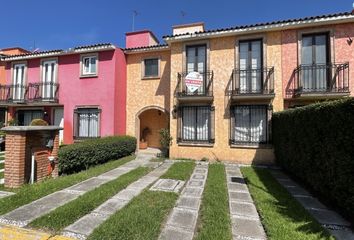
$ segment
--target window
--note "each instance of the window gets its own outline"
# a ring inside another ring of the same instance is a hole
[[[144,59],[144,77],[158,77],[159,75],[159,59],[157,58],[152,58],[150,59]]]
[[[214,141],[213,134],[212,126],[214,108],[210,106],[184,106],[179,109],[179,120],[181,124],[179,124],[179,141],[186,142],[208,142],[210,143]]]
[[[328,44],[328,34],[324,33],[319,34],[303,35],[302,39],[301,52],[301,64],[303,65],[301,70],[302,88],[303,91],[325,91],[327,88],[327,79],[329,79],[329,73],[327,65],[329,61]]]
[[[231,144],[252,144],[267,143],[269,142],[268,117],[268,106],[262,105],[245,106],[239,105],[241,106],[234,106],[231,110],[231,138],[230,140]]]
[[[200,72],[203,77],[203,81],[200,87],[196,90],[192,92],[187,87],[185,90],[187,94],[205,94],[207,84],[207,47],[204,43],[203,45],[197,45],[187,46],[186,49],[186,67],[187,71],[186,74],[190,73],[191,72]]]
[[[56,83],[56,78],[57,70],[56,72],[57,65],[57,61],[55,60],[46,60],[42,62],[42,99],[48,99],[46,100],[53,99],[55,96],[56,88],[55,81]]]
[[[98,56],[97,54],[95,55],[88,55],[82,56],[81,61],[81,76],[93,76],[97,75]]]
[[[12,92],[13,96],[12,95],[13,100],[24,100],[25,88],[25,76],[26,64],[22,63],[20,64],[14,64],[13,67],[13,88]]]
[[[99,137],[100,135],[100,128],[99,124],[100,116],[100,110],[97,108],[79,108],[74,111],[74,137],[77,138],[92,138]]]
[[[241,41],[239,44],[239,63],[240,77],[239,75],[240,81],[240,93],[257,93],[262,91],[262,69],[263,65],[262,40],[249,40],[247,41]]]
[[[33,119],[43,119],[44,114],[42,110],[19,110],[17,113],[17,122],[19,126],[29,126]]]

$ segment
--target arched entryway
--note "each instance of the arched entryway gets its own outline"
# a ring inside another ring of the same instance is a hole
[[[168,112],[164,109],[160,107],[156,106],[151,106],[143,108],[137,115],[136,122],[136,136],[138,140],[142,143],[138,144],[142,147],[147,146],[145,147],[157,148],[161,148],[160,141],[160,135],[159,133],[160,129],[169,127],[169,116]]]

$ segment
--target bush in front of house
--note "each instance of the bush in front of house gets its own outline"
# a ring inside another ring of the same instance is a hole
[[[287,110],[282,112],[274,113],[272,122],[273,128],[273,140],[276,158],[277,163],[293,175],[301,180],[308,185],[322,198],[334,205],[346,215],[354,221],[354,109],[354,98],[350,98],[342,100],[319,103],[299,108]]]
[[[30,124],[30,126],[48,126],[48,124],[45,120],[41,119],[33,119]]]
[[[111,137],[106,137],[95,139],[86,140],[82,142],[68,145],[59,149],[58,157],[59,157],[59,173],[69,174],[83,170],[87,169],[92,166],[102,164],[111,160],[114,160],[130,155],[135,152],[136,148],[136,138],[129,136],[109,136]]]

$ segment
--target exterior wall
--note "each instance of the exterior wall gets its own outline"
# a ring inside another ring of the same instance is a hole
[[[292,96],[291,92],[294,87],[294,81],[295,79],[293,74],[294,70],[300,63],[298,54],[300,46],[299,45],[299,37],[302,31],[308,33],[321,31],[326,32],[330,31],[331,33],[330,47],[331,61],[335,63],[342,63],[349,62],[349,81],[350,95],[354,97],[354,81],[352,80],[354,76],[354,70],[352,66],[354,65],[354,59],[353,42],[350,46],[347,40],[350,38],[354,39],[354,23],[348,23],[346,24],[341,24],[329,26],[324,26],[317,28],[305,28],[282,31],[282,68],[283,90],[285,100],[289,100],[296,101]],[[309,100],[307,101],[301,103],[306,104],[313,102],[315,100]],[[287,108],[288,102],[285,103]]]
[[[151,52],[131,54],[127,54],[127,106],[126,104],[127,112],[126,118],[127,126],[127,134],[130,135],[135,136],[140,140],[140,123],[139,118],[140,114],[149,109],[154,109],[161,110],[162,113],[170,113],[170,55],[169,50],[168,51]],[[142,59],[152,57],[160,57],[160,75],[158,78],[146,79],[142,79]]]
[[[125,84],[126,74],[124,53],[119,49],[98,52],[98,75],[94,77],[80,77],[80,54],[66,55],[58,57],[58,75],[57,80],[59,84],[59,102],[58,106],[64,106],[64,143],[69,144],[73,142],[73,119],[74,109],[79,106],[93,106],[101,109],[100,122],[100,135],[103,136],[125,134],[125,101],[126,97]],[[40,66],[41,62],[44,58],[39,59],[33,59],[27,60],[27,83],[40,82]],[[7,84],[12,84],[11,63],[7,63]],[[17,108],[10,108],[10,114],[13,118]],[[50,114],[52,112],[50,107],[43,108]],[[36,106],[27,105],[27,107],[32,107],[40,108],[41,106],[37,104]]]
[[[250,164],[272,163],[274,160],[273,148],[235,147],[229,145],[230,118],[229,113],[229,98],[225,96],[225,91],[231,77],[232,71],[235,66],[235,45],[238,37],[224,37],[222,38],[216,38],[208,40],[210,48],[208,60],[209,70],[214,71],[213,88],[213,93],[214,97],[213,106],[215,106],[215,143],[211,146],[184,145],[176,143],[177,129],[177,118],[171,118],[170,123],[170,130],[174,139],[170,151],[171,158],[191,158],[199,160],[205,157],[211,160],[218,160],[231,161]],[[281,78],[281,36],[278,31],[277,33],[271,33],[266,35],[267,47],[267,66],[275,66],[275,98],[272,103],[273,107],[273,111],[283,110]],[[177,73],[183,71],[183,53],[184,43],[172,43],[171,48],[171,108],[176,104],[173,94],[177,81]]]
[[[126,48],[133,48],[138,47],[149,46],[158,44],[158,42],[156,38],[153,34],[153,33],[147,30],[142,30],[144,31],[138,31],[134,32],[126,33]]]
[[[26,53],[29,51],[19,48],[10,48],[8,49],[0,49],[0,54],[10,55],[14,55]],[[6,63],[1,61],[0,62],[0,84],[4,85],[5,83],[6,85],[6,69],[5,71]]]

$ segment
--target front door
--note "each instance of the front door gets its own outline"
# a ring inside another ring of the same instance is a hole
[[[43,86],[41,92],[42,90],[42,99],[45,100],[50,100],[54,98],[55,92],[55,88],[56,68],[56,61],[54,60],[48,60],[50,61],[45,61],[43,62],[42,71],[43,71],[42,76],[42,82]]]
[[[25,70],[25,64],[15,64],[13,67],[13,100],[15,100],[19,101],[24,100],[24,96],[25,90],[24,86]]]
[[[206,79],[207,74],[206,71],[206,45],[195,45],[191,46],[187,46],[186,50],[186,54],[187,62],[186,60],[187,66],[187,74],[191,72],[198,72],[202,74],[203,78],[203,82],[202,85],[195,91],[199,94],[203,94],[205,93]],[[188,89],[186,89],[186,90],[188,94]]]
[[[314,34],[312,35],[307,35],[303,36],[302,40],[301,61],[302,66],[301,73],[303,91],[325,91],[327,88],[327,81],[328,77],[329,69],[327,69],[328,65],[328,34]]]
[[[262,88],[262,67],[263,63],[262,54],[262,40],[249,40],[247,41],[241,41],[239,44],[239,58],[240,80],[240,84],[239,89],[240,93],[257,93],[261,92]]]
[[[63,128],[64,126],[63,109],[64,108],[55,108],[54,111],[54,120],[53,124],[56,126],[59,126]],[[59,133],[59,143],[62,143],[63,141],[63,130],[60,130]]]

